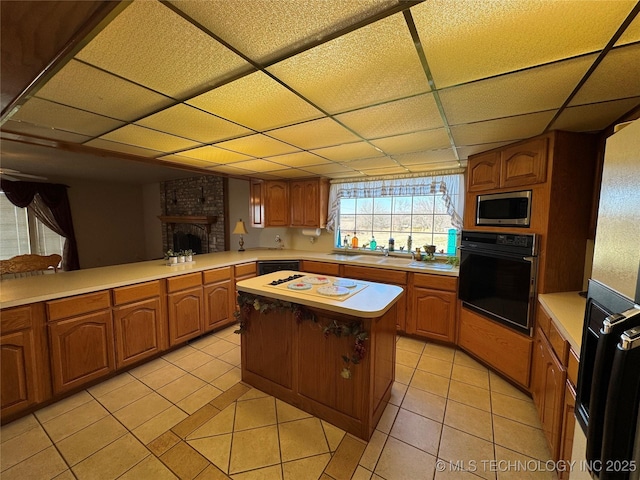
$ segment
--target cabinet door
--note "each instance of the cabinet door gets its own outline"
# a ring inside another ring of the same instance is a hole
[[[576,419],[575,414],[576,393],[569,381],[567,381],[565,386],[564,405],[562,425],[562,432],[561,436],[559,460],[563,460],[567,466],[572,457],[573,440],[575,424]],[[560,472],[559,477],[560,480],[565,480],[569,478],[569,470]]]
[[[291,227],[304,227],[308,206],[304,204],[306,200],[305,189],[306,182],[302,181],[295,181],[290,183],[290,193],[291,215]]]
[[[526,143],[503,149],[500,155],[501,162],[500,187],[512,187],[536,184],[546,181],[547,149],[547,138],[541,138]]]
[[[468,192],[489,190],[499,188],[500,184],[500,167],[499,156],[497,152],[492,152],[472,157],[469,159],[468,172]]]
[[[3,417],[23,409],[36,402],[35,393],[36,389],[37,367],[35,355],[34,337],[31,330],[24,330],[4,335],[0,339],[0,353],[1,409]]]
[[[173,346],[184,342],[199,335],[203,332],[203,291],[201,286],[174,293],[168,294],[169,346]]]
[[[161,349],[161,325],[162,317],[159,297],[132,304],[114,308],[114,323],[116,343],[116,365],[118,369],[158,353]]]
[[[265,226],[269,227],[280,226],[289,226],[289,201],[288,186],[287,182],[281,181],[267,181],[265,184]]]
[[[230,280],[220,282],[208,285],[204,287],[204,299],[205,319],[204,330],[209,331],[233,323],[235,320],[232,307],[235,303],[232,285]]]
[[[319,193],[319,180],[310,180],[303,183],[303,207],[304,211],[303,220],[303,226],[308,227],[320,227],[320,221],[319,216],[320,216]]]
[[[250,183],[250,199],[251,227],[256,228],[263,228],[265,225],[265,218],[264,220],[265,211],[264,182],[260,180],[252,180]]]
[[[110,310],[106,310],[51,323],[49,328],[52,373],[54,393],[61,393],[79,386],[108,374],[115,369],[115,360],[112,319]]]
[[[452,292],[445,292],[422,288],[414,288],[412,293],[413,299],[412,304],[411,317],[410,321],[413,327],[411,332],[430,338],[451,342],[455,342],[455,324],[456,294]]]

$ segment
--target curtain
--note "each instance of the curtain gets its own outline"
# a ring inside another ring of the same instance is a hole
[[[329,209],[326,230],[335,231],[339,212],[340,200],[344,198],[376,198],[388,196],[413,196],[441,194],[453,224],[458,229],[462,229],[461,206],[461,199],[460,192],[464,169],[456,169],[445,171],[435,172],[431,174],[411,175],[402,175],[390,177],[373,177],[363,181],[356,179],[339,179],[331,180],[329,199]]]
[[[10,202],[20,208],[30,207],[36,217],[49,228],[65,238],[62,268],[66,271],[79,269],[79,260],[75,235],[66,185],[19,181],[15,182],[0,179],[0,187]]]

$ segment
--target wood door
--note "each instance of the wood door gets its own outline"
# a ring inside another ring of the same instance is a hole
[[[36,393],[36,380],[38,372],[35,352],[34,337],[31,330],[23,330],[0,336],[0,371],[1,393],[1,407],[2,417],[24,409],[30,405],[37,402]]]
[[[283,181],[266,181],[265,186],[265,226],[270,227],[280,226],[284,227],[289,226],[289,195],[287,182]]]
[[[497,189],[500,185],[500,164],[498,152],[489,152],[469,158],[468,171],[468,191],[470,192]]]
[[[576,420],[575,413],[576,393],[573,387],[568,380],[565,385],[564,404],[562,423],[562,431],[561,435],[559,459],[564,461],[566,466],[572,457],[572,453],[574,433],[575,423]],[[565,480],[569,478],[569,471],[564,471],[559,473],[559,480]]]
[[[340,264],[333,263],[327,262],[319,262],[315,261],[303,260],[301,263],[301,271],[323,275],[329,275],[340,276]]]
[[[183,343],[192,338],[199,336],[203,331],[203,291],[201,286],[174,293],[168,294],[169,345],[172,346]]]
[[[504,148],[500,154],[500,166],[501,170],[500,177],[500,187],[513,187],[543,183],[546,179],[547,155],[547,138],[540,138],[511,147]]]
[[[90,314],[50,323],[49,328],[51,363],[54,393],[61,393],[75,388],[106,375],[115,369],[115,359],[112,318],[109,309]]]
[[[412,307],[409,321],[411,325],[410,333],[414,333],[429,338],[437,339],[451,343],[455,343],[456,293],[421,288],[414,288],[412,292]]]
[[[303,220],[303,226],[308,227],[313,227],[317,228],[321,226],[320,223],[319,187],[319,180],[309,180],[303,183],[303,207],[304,211]]]
[[[265,225],[265,209],[264,186],[264,182],[261,180],[251,180],[250,185],[250,199],[251,227],[256,228],[263,228]]]
[[[204,331],[210,331],[225,326],[234,322],[233,307],[235,304],[234,293],[231,280],[228,280],[208,285],[204,287],[204,306],[205,316]]]
[[[128,305],[114,308],[114,324],[116,343],[116,365],[118,369],[137,362],[143,359],[154,355],[162,350],[162,331],[161,327],[162,317],[160,298],[153,298],[148,300],[142,301]]]
[[[290,183],[291,224],[292,227],[305,227],[306,218],[308,206],[304,203],[307,201],[305,189],[306,187],[306,182],[302,181],[294,181]]]

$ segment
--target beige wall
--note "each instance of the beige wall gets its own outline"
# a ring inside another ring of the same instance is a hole
[[[145,259],[149,260],[162,258],[164,254],[162,242],[162,224],[158,218],[162,213],[160,194],[160,183],[142,185],[143,205],[143,219],[145,238]]]

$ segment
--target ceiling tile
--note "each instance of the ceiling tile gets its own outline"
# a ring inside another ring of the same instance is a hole
[[[392,159],[388,157],[382,157],[378,158],[372,158],[359,160],[355,160],[344,164],[347,166],[354,169],[363,171],[367,169],[397,167],[399,164]]]
[[[270,72],[322,108],[331,113],[336,113],[425,92],[430,90],[424,71],[415,50],[414,44],[402,14],[396,14],[290,58],[268,68]]]
[[[212,87],[240,72],[247,72],[254,69],[247,62],[202,31],[159,2],[142,0],[135,0],[86,46],[77,54],[77,58],[177,99],[181,99],[202,91],[205,86]]]
[[[552,125],[552,129],[575,131],[579,132],[586,131],[598,131],[606,128],[634,108],[640,106],[640,96],[635,98],[571,107],[565,109]]]
[[[174,1],[172,3],[220,37],[254,60],[263,63],[282,56],[300,47],[351,25],[398,3],[398,0],[351,0],[347,2],[284,2],[280,0],[266,0],[252,1],[249,9],[246,0],[229,0],[214,2]],[[242,19],[242,24],[251,28],[238,28],[238,19]],[[273,34],[276,27],[278,35]]]
[[[287,169],[288,167],[272,162],[265,160],[259,159],[253,160],[243,161],[232,164],[233,167],[240,168],[257,172],[267,172],[280,170]]]
[[[288,168],[275,171],[269,171],[264,173],[276,175],[281,178],[297,178],[310,177],[310,174],[307,172],[299,169],[293,168]]]
[[[335,173],[350,173],[354,175],[359,174],[355,170],[335,163],[331,164],[320,165],[314,166],[304,167],[304,170],[314,174],[321,175],[328,175],[330,176]]]
[[[353,142],[361,139],[330,118],[323,118],[321,119],[290,126],[275,130],[269,131],[268,135],[303,149],[312,149],[329,146]]]
[[[167,133],[204,143],[219,141],[252,133],[252,131],[238,125],[183,104],[179,104],[135,122],[136,124]]]
[[[336,118],[366,139],[371,139],[423,130],[443,127],[443,122],[432,93],[426,94],[354,111],[336,116]]]
[[[546,111],[525,115],[510,117],[494,120],[462,125],[450,127],[457,146],[472,145],[495,142],[508,141],[514,141],[529,138],[541,134],[554,116],[555,111]]]
[[[417,165],[438,162],[456,162],[457,167],[457,160],[451,148],[447,149],[443,149],[418,152],[394,156],[395,159],[401,164],[408,167],[413,167]]]
[[[379,176],[399,174],[404,174],[409,173],[408,169],[404,167],[396,165],[395,167],[382,168],[370,169],[362,170],[362,173],[367,176]]]
[[[253,157],[213,146],[206,146],[180,152],[180,156],[203,160],[211,163],[224,164],[253,159]]]
[[[362,142],[358,142],[312,150],[316,154],[331,160],[340,162],[344,161],[348,161],[365,158],[379,157],[385,155],[367,142],[360,141]]]
[[[479,153],[482,153],[495,148],[499,148],[507,145],[514,142],[510,141],[505,142],[498,142],[466,146],[457,148],[458,154],[461,159],[465,159],[472,155]]]
[[[563,104],[595,59],[595,55],[584,57],[490,79],[476,82],[440,91],[440,96],[449,124],[454,125],[548,110],[558,108]]]
[[[202,109],[235,122],[256,130],[266,130],[321,117],[323,113],[262,72],[256,72],[235,81],[222,86],[192,99],[186,102]]]
[[[440,129],[428,130],[406,134],[373,140],[370,142],[388,154],[398,154],[414,152],[422,150],[428,150],[442,148],[450,146],[450,140],[444,128],[438,128]]]
[[[48,139],[73,143],[82,143],[90,139],[91,137],[52,128],[39,126],[24,122],[9,120],[2,125],[2,131],[5,131],[40,137]]]
[[[361,179],[361,174],[358,172],[352,172],[354,171],[348,172],[334,172],[322,175],[325,176],[329,178],[347,178]],[[355,178],[355,175],[359,175],[359,177]]]
[[[54,128],[92,137],[100,135],[123,125],[123,122],[106,117],[94,114],[56,103],[35,97],[33,97],[24,104],[12,118],[14,120],[22,121],[41,126]]]
[[[102,139],[114,141],[151,149],[159,150],[163,152],[168,153],[197,146],[198,144],[192,141],[135,125],[127,125],[123,127],[107,134],[101,137]]]
[[[85,143],[84,145],[105,150],[139,156],[144,157],[156,157],[164,153],[156,150],[143,148],[122,143],[114,142],[98,138]]]
[[[601,50],[607,43],[634,6],[635,1],[599,1],[568,0],[562,1],[514,0],[470,1],[453,3],[449,0],[430,0],[411,9],[437,89],[522,69]]]
[[[268,180],[279,180],[283,177],[281,177],[275,173],[276,172],[272,173],[254,172],[256,173],[251,173],[251,177],[254,178]]]
[[[627,28],[623,34],[616,43],[616,46],[632,43],[640,41],[640,15],[635,17],[635,18],[632,22]]]
[[[297,148],[261,134],[258,134],[218,143],[217,146],[230,150],[256,157],[265,157],[288,153],[298,152]]]
[[[241,176],[249,176],[252,172],[248,170],[242,169],[236,167],[225,165],[216,165],[218,166],[206,168],[211,171],[230,175]]]
[[[47,83],[36,93],[37,97],[46,99],[116,119],[127,121],[131,121],[171,104],[171,99],[82,63],[73,60],[68,63]]]
[[[186,165],[204,168],[213,166],[210,162],[208,162],[179,155],[166,155],[168,156],[158,157],[158,159],[164,162],[168,162],[173,163],[180,165]]]
[[[299,153],[288,154],[264,158],[267,160],[287,166],[292,167],[302,167],[330,163],[330,161],[312,153],[306,152],[297,152]]]
[[[466,167],[466,163],[458,164],[458,162],[453,161],[449,162],[442,162],[428,163],[412,165],[407,167],[412,173],[433,172],[449,169],[453,169],[462,168]]]
[[[640,44],[616,48],[608,53],[604,59],[588,79],[570,103],[571,106],[632,97],[640,95]]]

